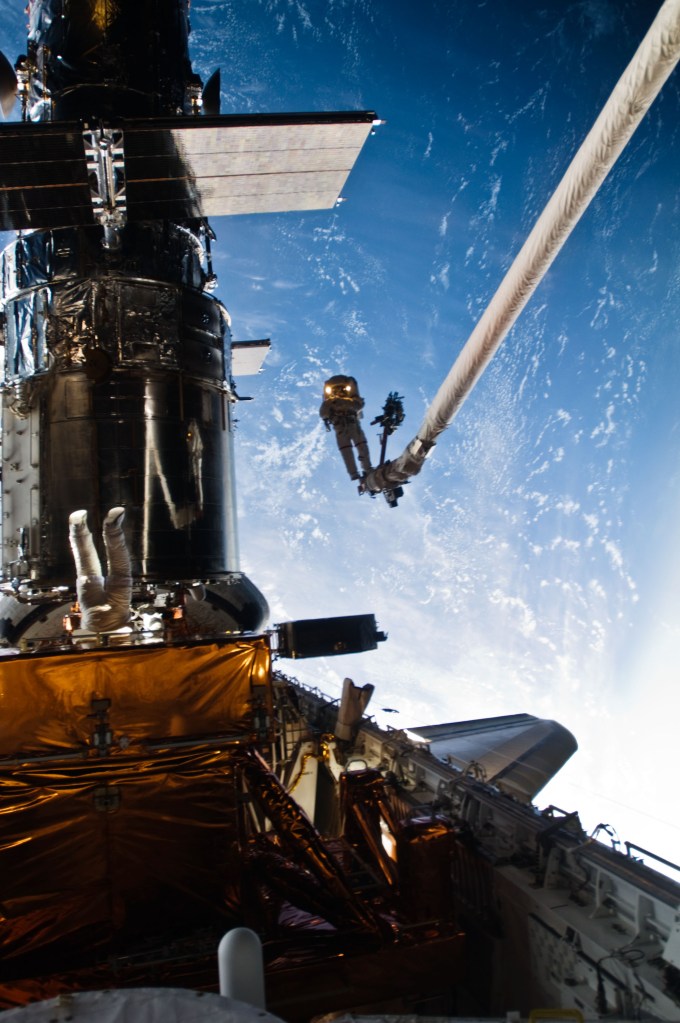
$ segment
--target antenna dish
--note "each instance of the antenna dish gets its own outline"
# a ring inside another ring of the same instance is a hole
[[[213,73],[208,80],[202,91],[203,112],[207,116],[218,116],[220,113],[220,98],[221,82],[220,69],[218,68]]]
[[[5,118],[10,115],[15,103],[17,92],[17,78],[14,69],[4,54],[0,50],[0,107]]]

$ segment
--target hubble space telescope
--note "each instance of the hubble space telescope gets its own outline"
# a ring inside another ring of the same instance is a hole
[[[258,630],[268,616],[265,598],[239,568],[233,449],[234,376],[258,371],[269,342],[232,342],[228,309],[214,297],[209,216],[333,207],[375,119],[372,112],[220,116],[218,71],[204,87],[190,64],[188,4],[175,0],[99,4],[91,0],[73,0],[65,17],[61,0],[31,0],[27,50],[13,68],[5,57],[0,64],[0,100],[6,113],[20,104],[22,121],[4,125],[0,137],[0,229],[19,232],[2,255],[4,362],[2,422],[3,445],[2,568],[15,587],[0,599],[0,633],[11,644],[60,634],[74,569],[68,542],[68,517],[76,509],[86,510],[95,536],[110,508],[123,506],[137,602],[172,601],[180,588],[205,583],[205,600],[188,602],[189,613],[204,630]]]

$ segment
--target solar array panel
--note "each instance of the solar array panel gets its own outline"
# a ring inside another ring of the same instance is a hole
[[[125,165],[125,195],[128,220],[187,219],[198,217],[333,208],[375,120],[372,111],[286,115],[228,116],[126,120],[115,125],[122,130]],[[0,124],[0,230],[50,228],[95,224],[82,132],[84,125],[77,122],[21,123]]]

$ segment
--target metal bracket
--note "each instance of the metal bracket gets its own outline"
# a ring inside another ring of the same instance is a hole
[[[96,750],[99,756],[104,757],[109,755],[113,741],[112,732],[109,722],[108,716],[111,705],[111,699],[94,697],[91,701],[91,712],[88,717],[94,719],[96,723],[91,734],[92,747]]]
[[[121,801],[121,795],[119,787],[108,782],[94,787],[93,796],[93,802],[96,811],[103,813],[113,813],[119,808]]]
[[[122,130],[102,127],[92,129],[86,126],[82,132],[83,136],[92,205],[95,219],[104,229],[104,248],[113,249],[120,247],[120,230],[125,225],[127,217],[124,142]]]

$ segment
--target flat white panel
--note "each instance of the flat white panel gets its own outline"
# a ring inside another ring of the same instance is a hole
[[[304,152],[322,149],[342,149],[353,151],[353,162],[372,128],[372,123],[359,123],[234,126],[178,127],[170,132],[179,151],[187,155],[239,153],[286,153],[296,151]]]
[[[277,151],[273,152],[251,151],[210,154],[202,153],[198,154],[192,153],[184,154],[185,159],[189,162],[194,173],[201,177],[205,174],[270,174],[324,171],[349,170],[357,157],[354,149],[330,148],[329,149]]]
[[[254,375],[260,372],[263,363],[271,347],[269,340],[246,342],[235,342],[231,344],[232,360],[232,375],[237,376]]]
[[[218,197],[213,200],[207,198],[200,204],[204,216],[221,216],[260,213],[272,213],[333,208],[337,200],[335,196],[327,193],[310,193],[299,193],[253,196]]]
[[[198,197],[202,213],[207,216],[333,208],[372,126],[364,122],[356,124],[307,124],[176,128],[170,133],[191,177],[194,195]]]
[[[327,194],[335,198],[347,179],[347,172],[341,171],[328,172],[287,174],[215,176],[207,176],[199,179],[197,187],[201,196],[206,199],[240,197],[247,196],[264,197],[270,195],[303,195],[312,193]]]

